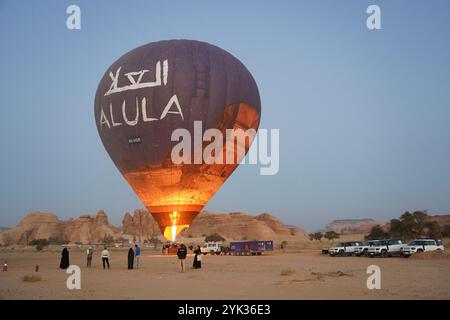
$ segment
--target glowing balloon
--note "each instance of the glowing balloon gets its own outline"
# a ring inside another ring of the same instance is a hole
[[[171,157],[172,148],[179,143],[171,139],[173,131],[180,128],[187,129],[194,137],[194,126],[200,122],[203,131],[215,127],[225,134],[226,129],[258,129],[260,118],[260,98],[256,83],[250,73],[240,61],[222,49],[204,42],[185,40],[171,40],[152,43],[136,48],[121,57],[108,68],[97,88],[94,110],[96,123],[101,140],[114,163],[140,199],[154,217],[166,238],[173,240],[180,231],[190,225],[195,217],[236,168],[238,163],[208,163],[176,164]],[[242,148],[247,152],[252,141],[239,145],[233,140],[237,148]],[[225,137],[222,143],[225,149]]]

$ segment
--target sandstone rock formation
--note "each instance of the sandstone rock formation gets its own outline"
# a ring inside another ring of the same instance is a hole
[[[334,231],[338,233],[346,234],[359,233],[368,233],[373,225],[382,224],[372,219],[342,219],[340,220],[335,220],[330,223],[326,225],[326,231]]]
[[[101,209],[95,216],[83,215],[76,219],[70,219],[65,226],[62,235],[62,239],[71,243],[97,243],[101,242],[105,235],[114,237],[120,230],[109,223],[106,213]]]
[[[27,215],[17,226],[6,231],[0,234],[0,244],[26,244],[35,239],[51,239],[56,242],[83,243],[100,243],[105,235],[115,236],[120,230],[109,223],[106,213],[102,209],[95,216],[83,215],[76,219],[70,219],[66,222],[59,220],[56,215],[46,212],[33,212]]]
[[[47,239],[52,238],[57,239],[61,239],[64,222],[59,220],[57,216],[48,212],[32,212],[22,219],[17,226],[13,228],[1,233],[1,237],[0,242],[3,242],[25,244],[34,239],[38,239],[42,238]]]
[[[449,225],[450,223],[450,214],[447,214],[443,215],[431,215],[426,218],[427,221],[432,221],[437,222],[440,226]]]
[[[152,216],[147,210],[143,209],[136,209],[134,212],[133,217],[130,213],[126,212],[122,221],[122,233],[133,236],[133,238],[141,242],[146,239],[149,240],[157,237],[161,235],[160,229],[158,225]]]
[[[220,214],[203,211],[197,217],[191,226],[182,232],[182,236],[187,237],[202,237],[216,232],[228,240],[268,240],[295,237],[299,239],[307,239],[306,235],[300,229],[290,228],[286,226],[274,216],[266,213],[255,217],[243,213],[237,212],[226,214]]]
[[[297,235],[301,234],[302,231],[298,228],[294,227],[289,227],[282,223],[278,218],[271,214],[267,213],[264,213],[254,217],[258,220],[263,222],[278,235],[281,236],[288,236]]]
[[[30,213],[15,227],[7,231],[0,233],[0,244],[13,244],[18,243],[25,244],[35,239],[45,239],[52,238],[58,241],[73,243],[101,243],[106,234],[117,240],[124,239],[133,239],[141,242],[162,236],[159,227],[151,215],[144,209],[136,209],[132,215],[128,212],[124,214],[122,228],[116,228],[109,223],[106,213],[102,210],[95,215],[82,215],[76,219],[70,219],[66,222],[59,220],[54,214],[38,212]],[[305,240],[308,238],[303,231],[297,227],[284,225],[276,216],[266,213],[256,216],[252,216],[238,212],[226,214],[212,213],[204,211],[199,214],[191,227],[182,232],[182,237],[202,237],[216,233],[220,234],[228,240],[283,240],[287,239]]]

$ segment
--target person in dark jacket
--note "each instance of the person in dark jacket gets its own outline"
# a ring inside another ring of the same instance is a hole
[[[187,254],[187,249],[185,245],[183,244],[181,244],[177,251],[177,255],[180,261],[181,265],[181,272],[185,272],[185,261]]]
[[[69,260],[69,252],[67,248],[63,248],[61,255],[60,268],[63,269],[67,269],[69,266],[70,265]]]
[[[196,250],[194,250],[195,258],[194,256],[193,266],[196,270],[197,269],[201,268],[201,251],[200,246],[197,246]]]
[[[130,246],[128,253],[128,269],[133,269],[134,258],[135,254],[132,248]]]

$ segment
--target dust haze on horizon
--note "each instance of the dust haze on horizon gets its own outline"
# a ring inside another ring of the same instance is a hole
[[[332,1],[290,1],[260,5],[256,1],[217,3],[198,1],[190,3],[179,1],[171,4],[137,1],[133,4],[83,0],[75,2],[82,10],[82,30],[66,29],[66,8],[70,3],[63,1],[31,2],[5,1],[0,4],[0,36],[3,40],[0,80],[3,122],[0,128],[1,163],[0,226],[13,227],[30,211],[50,211],[63,220],[83,214],[94,214],[103,208],[112,224],[120,226],[123,215],[143,206],[117,170],[102,145],[95,124],[93,109],[95,91],[104,72],[119,56],[140,45],[164,39],[195,39],[217,45],[240,59],[253,75],[259,87],[262,107],[261,129],[280,128],[280,169],[276,176],[261,176],[256,165],[240,166],[204,208],[209,211],[226,213],[238,211],[254,215],[265,212],[273,213],[285,223],[298,226],[308,231],[320,229],[334,219],[371,218],[380,222],[397,217],[405,211],[426,210],[431,214],[450,214],[450,105],[450,41],[449,1],[434,1],[431,7],[423,3],[376,1],[382,11],[382,29],[371,31],[366,28],[366,7],[374,1],[348,1],[345,5]]]

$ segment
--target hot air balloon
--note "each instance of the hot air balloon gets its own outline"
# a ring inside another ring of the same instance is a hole
[[[94,110],[97,129],[105,148],[118,169],[157,222],[164,236],[173,242],[179,232],[190,225],[196,216],[240,163],[175,163],[171,157],[172,148],[178,143],[170,138],[175,129],[183,128],[194,134],[194,123],[200,121],[204,130],[212,127],[224,132],[228,129],[258,129],[261,109],[258,88],[251,74],[239,60],[219,47],[204,42],[189,40],[169,40],[146,44],[123,55],[108,68],[100,82],[96,92]],[[252,141],[237,146],[247,152]]]

